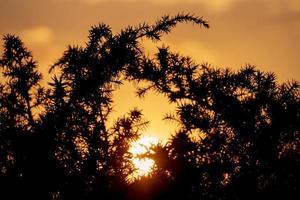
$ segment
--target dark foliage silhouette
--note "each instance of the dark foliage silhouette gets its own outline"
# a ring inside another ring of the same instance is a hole
[[[143,37],[157,42],[178,23],[189,22],[208,29],[208,23],[201,18],[188,14],[179,14],[173,17],[165,15],[153,25],[144,23],[134,27],[129,26],[114,35],[109,26],[102,24],[92,27],[85,47],[69,46],[62,56],[49,70],[53,80],[43,88],[40,82],[42,77],[30,52],[18,37],[13,35],[4,36],[4,50],[0,62],[2,77],[0,100],[0,199],[60,199],[64,200],[83,199],[249,199],[259,198],[284,199],[297,199],[299,192],[300,153],[299,148],[300,105],[299,85],[297,81],[279,84],[274,74],[262,72],[250,65],[235,71],[228,69],[214,68],[206,64],[196,65],[191,58],[172,53],[167,47],[158,48],[158,53],[153,57],[146,56],[142,44]],[[143,98],[149,90],[154,90],[167,96],[169,101],[177,104],[176,112],[165,115],[165,119],[176,122],[180,127],[167,143],[155,145],[144,156],[152,158],[156,164],[150,175],[132,180],[131,176],[135,168],[131,160],[133,155],[129,152],[130,144],[138,139],[148,124],[141,112],[136,107],[110,124],[109,119],[113,106],[113,91],[125,80],[149,83],[146,87],[139,88],[136,93]]]
[[[283,199],[296,199],[299,194],[299,125],[300,120],[299,83],[295,81],[278,85],[274,73],[264,73],[251,66],[247,66],[236,72],[229,69],[215,69],[207,65],[195,65],[190,58],[171,53],[168,48],[161,48],[154,59],[148,59],[144,69],[140,69],[132,78],[137,80],[144,79],[152,82],[147,86],[138,90],[138,95],[143,96],[148,91],[152,89],[168,96],[170,102],[177,103],[177,110],[175,114],[169,114],[164,118],[177,122],[182,127],[170,140],[169,144],[165,148],[168,153],[165,158],[171,160],[169,166],[162,167],[171,173],[174,185],[171,193],[175,198],[180,196],[184,199],[251,199],[260,198]]]

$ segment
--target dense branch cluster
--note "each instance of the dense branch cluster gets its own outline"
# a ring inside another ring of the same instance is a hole
[[[299,133],[300,127],[300,87],[297,81],[282,84],[278,83],[274,74],[262,72],[249,65],[237,71],[220,68],[214,68],[206,64],[199,65],[193,62],[191,58],[172,53],[167,47],[160,47],[153,57],[145,56],[141,38],[147,38],[155,41],[159,40],[179,23],[190,22],[201,27],[209,28],[208,23],[201,18],[188,14],[179,14],[173,17],[165,15],[153,25],[144,23],[134,27],[129,26],[114,35],[109,26],[102,24],[92,27],[85,47],[69,46],[62,56],[49,70],[53,80],[46,86],[41,86],[40,82],[42,77],[37,68],[37,63],[19,38],[13,35],[4,36],[4,49],[0,62],[0,69],[2,73],[0,88],[0,198],[15,199],[116,199],[250,199],[258,198],[289,199],[299,196],[300,146]],[[166,115],[164,119],[178,122],[178,129],[166,144],[157,144],[144,155],[153,159],[156,164],[150,175],[129,182],[130,177],[135,169],[132,163],[132,154],[129,150],[131,143],[139,138],[148,123],[139,109],[135,108],[111,124],[109,120],[113,105],[113,91],[125,80],[147,83],[137,89],[137,94],[142,97],[152,90],[165,95],[171,102],[177,105],[175,112]]]

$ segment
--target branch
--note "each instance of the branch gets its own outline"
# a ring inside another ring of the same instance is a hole
[[[163,34],[167,34],[170,33],[171,29],[175,27],[178,23],[191,23],[195,25],[199,25],[200,27],[209,28],[209,25],[207,21],[206,21],[201,17],[196,17],[192,14],[187,13],[187,14],[182,13],[181,15],[180,13],[171,18],[169,15],[165,15],[160,19],[156,21],[155,25],[150,26],[147,24],[143,24],[139,26],[137,30],[138,30],[137,38],[147,37],[148,38],[152,40],[160,40]]]

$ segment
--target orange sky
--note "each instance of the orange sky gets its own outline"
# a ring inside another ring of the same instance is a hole
[[[62,54],[68,44],[78,44],[83,45],[86,40],[90,26],[102,22],[109,24],[115,32],[128,25],[133,25],[142,22],[153,22],[163,14],[175,14],[179,12],[189,12],[201,16],[208,20],[211,26],[209,30],[200,29],[191,25],[181,25],[176,28],[171,35],[164,37],[164,44],[170,46],[173,51],[179,51],[183,54],[191,56],[198,62],[208,62],[214,66],[225,67],[236,69],[248,63],[252,64],[263,70],[276,72],[280,81],[295,79],[300,80],[300,0],[294,0],[0,0],[0,34],[13,33],[21,36],[38,61],[45,76],[49,66]],[[165,113],[173,110],[164,97],[150,94],[142,101],[134,96],[134,87],[126,83],[115,95],[115,112],[114,117],[125,113],[131,108],[136,106],[144,110],[145,117],[152,122],[146,134],[159,136],[162,140],[173,132],[174,127],[161,120]],[[154,51],[153,45],[146,41],[145,46],[150,52]]]

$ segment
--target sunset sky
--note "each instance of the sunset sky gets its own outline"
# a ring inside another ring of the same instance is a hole
[[[198,16],[202,16],[210,23],[211,28],[207,30],[201,29],[190,24],[180,25],[169,35],[163,38],[163,44],[169,46],[172,51],[178,51],[182,54],[192,56],[197,63],[209,62],[213,66],[232,68],[236,69],[248,63],[256,66],[260,69],[267,71],[272,71],[276,73],[279,81],[285,81],[293,79],[300,80],[300,0],[294,0],[0,0],[0,35],[11,33],[21,36],[27,47],[32,50],[34,56],[38,61],[41,70],[46,77],[50,65],[61,56],[67,45],[83,45],[87,38],[89,28],[93,25],[102,22],[110,25],[115,33],[124,27],[144,22],[152,23],[163,14],[175,14],[179,12],[193,13]],[[164,114],[171,111],[173,107],[169,105],[166,98],[152,93],[141,100],[135,97],[133,85],[126,83],[115,95],[115,110],[114,117],[124,114],[131,108],[136,107],[143,109],[145,116],[151,123],[146,133],[164,139],[174,131],[174,125],[162,121]],[[145,41],[144,46],[150,54],[156,50],[150,41]]]

